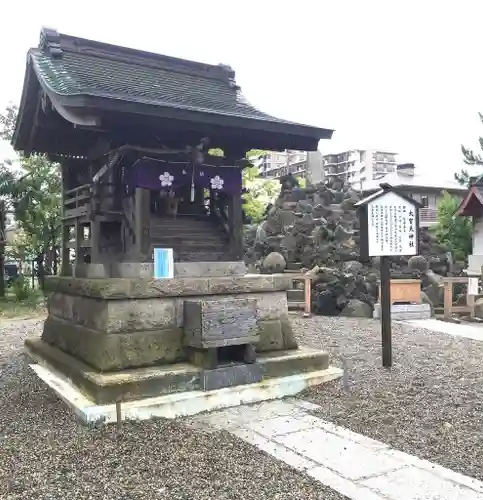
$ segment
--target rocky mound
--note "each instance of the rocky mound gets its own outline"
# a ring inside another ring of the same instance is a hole
[[[361,199],[361,194],[338,180],[301,189],[293,178],[283,178],[281,194],[275,204],[267,209],[266,219],[258,225],[245,226],[245,260],[251,272],[272,272],[283,267],[280,256],[284,258],[287,270],[300,270],[310,272],[313,276],[313,311],[320,314],[336,315],[341,313],[351,315],[370,315],[378,296],[379,259],[375,258],[368,264],[359,263],[359,222],[354,205]],[[441,290],[433,291],[434,283],[451,270],[451,263],[445,249],[438,247],[429,231],[422,230],[420,236],[420,251],[426,258],[412,261],[411,267],[408,258],[392,258],[392,272],[394,277],[422,277],[425,292],[430,287],[428,297],[439,305]]]

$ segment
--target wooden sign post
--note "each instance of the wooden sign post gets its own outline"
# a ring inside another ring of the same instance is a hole
[[[419,209],[421,205],[414,200],[399,193],[388,184],[380,184],[381,190],[367,197],[356,204],[358,210],[360,223],[360,257],[362,262],[367,262],[372,257],[380,257],[380,288],[382,355],[382,362],[384,367],[392,367],[391,299],[390,294],[390,256],[410,256],[417,255],[419,250]]]

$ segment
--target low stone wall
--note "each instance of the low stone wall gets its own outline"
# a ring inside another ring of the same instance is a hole
[[[51,293],[48,303],[49,314],[44,326],[42,340],[83,361],[100,371],[111,371],[153,365],[162,365],[188,360],[183,345],[184,301],[202,299],[228,303],[237,298],[253,299],[256,304],[256,315],[260,338],[255,350],[262,352],[297,348],[288,315],[286,290],[291,286],[291,278],[283,275],[256,275],[195,278],[177,278],[170,280],[132,279],[89,279],[62,277],[52,277],[47,280],[47,286]]]

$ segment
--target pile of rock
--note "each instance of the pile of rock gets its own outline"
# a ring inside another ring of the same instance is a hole
[[[338,179],[325,184],[301,188],[285,179],[278,200],[267,211],[266,220],[257,225],[247,226],[245,232],[245,258],[251,272],[280,272],[284,268],[309,272],[313,275],[313,311],[320,314],[331,315],[372,316],[373,307],[378,297],[379,263],[377,258],[366,264],[359,263],[359,222],[354,205],[362,198],[360,193],[345,185],[343,181]],[[394,277],[423,277],[425,291],[429,286],[428,300],[439,299],[441,290],[433,285],[439,278],[449,272],[451,264],[444,250],[437,247],[431,234],[427,231],[421,231],[420,251],[426,255],[425,264],[415,259],[410,266],[408,258],[392,259]]]

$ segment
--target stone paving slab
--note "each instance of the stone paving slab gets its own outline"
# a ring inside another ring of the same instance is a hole
[[[459,337],[463,337],[475,340],[483,340],[483,325],[475,326],[477,325],[451,323],[435,319],[427,319],[425,320],[415,320],[405,321],[405,323],[417,328],[424,328],[435,332],[448,334]]]
[[[307,411],[318,409],[317,405],[294,398],[231,408],[192,418],[193,422],[226,430],[289,465],[305,473],[329,487],[354,500],[483,500],[483,483],[477,480],[408,454],[392,449],[387,445],[308,414]]]

